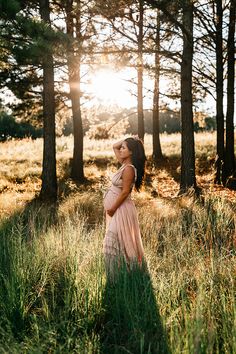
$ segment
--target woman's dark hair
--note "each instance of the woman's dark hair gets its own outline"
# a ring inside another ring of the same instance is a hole
[[[131,159],[132,159],[132,163],[135,167],[137,171],[137,177],[135,183],[135,190],[140,191],[141,186],[143,182],[145,174],[145,168],[146,158],[143,144],[141,140],[135,138],[129,137],[131,138],[126,138],[125,141],[127,144],[128,149],[132,152]]]

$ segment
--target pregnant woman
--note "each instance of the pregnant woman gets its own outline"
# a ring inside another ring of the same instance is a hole
[[[131,198],[131,192],[133,187],[139,192],[144,178],[145,170],[145,163],[146,159],[142,141],[137,138],[131,137],[113,144],[113,148],[116,156],[121,165],[120,169],[114,174],[110,188],[107,191],[104,198],[104,208],[106,212],[106,232],[104,240],[103,248],[105,259],[107,273],[109,278],[113,279],[115,272],[119,267],[123,259],[129,270],[134,263],[142,264],[144,254],[136,210],[133,200]]]

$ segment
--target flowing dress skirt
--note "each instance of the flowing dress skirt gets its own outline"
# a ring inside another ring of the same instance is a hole
[[[129,266],[134,262],[142,263],[144,252],[140,232],[136,209],[133,201],[129,195],[116,211],[111,218],[106,212],[106,232],[103,245],[103,249],[107,268],[109,272],[113,272],[120,258],[123,258],[128,266]],[[107,192],[104,198],[104,206],[105,210],[110,209],[114,203],[118,195],[121,191],[121,189],[113,185],[112,185]]]

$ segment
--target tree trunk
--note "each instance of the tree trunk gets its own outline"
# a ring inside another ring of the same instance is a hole
[[[43,58],[43,110],[44,134],[43,157],[42,184],[40,196],[43,200],[57,200],[57,185],[56,168],[55,127],[55,105],[54,82],[54,70],[53,57],[52,52],[47,48],[48,52]],[[50,25],[50,17],[49,0],[40,0],[40,13],[42,20]]]
[[[227,45],[227,55],[228,53],[227,70],[228,77],[227,84],[227,102],[226,125],[226,140],[225,163],[225,176],[226,178],[232,175],[235,169],[235,165],[234,142],[234,79],[235,75],[234,58],[234,48],[235,26],[235,8],[236,10],[235,1],[231,0],[230,5],[229,25]]]
[[[183,32],[183,48],[181,68],[181,116],[182,130],[181,151],[182,155],[181,172],[180,193],[186,192],[189,188],[193,187],[196,190],[195,163],[194,134],[193,123],[192,96],[192,70],[193,48],[193,6],[191,0],[185,0],[183,7],[183,25],[185,29]]]
[[[160,141],[160,137],[159,116],[159,92],[160,70],[160,17],[159,10],[157,10],[157,21],[156,34],[156,38],[155,67],[154,87],[153,106],[153,158],[155,162],[156,162],[163,159],[163,158]]]
[[[224,161],[224,124],[223,101],[223,50],[222,45],[223,47],[222,34],[222,23],[223,15],[222,4],[222,0],[216,0],[216,60],[216,111],[217,133],[217,146],[216,169],[216,173],[215,182],[219,184],[223,183],[224,177],[222,172]]]
[[[68,0],[66,9],[67,17],[67,33],[70,37],[70,41],[68,45],[67,60],[69,79],[70,96],[72,107],[73,126],[74,138],[74,143],[72,164],[71,177],[75,180],[81,182],[84,180],[83,162],[83,131],[80,101],[81,94],[80,89],[80,55],[79,48],[74,48],[73,38],[75,33],[76,38],[78,42],[78,47],[80,44],[80,36],[81,38],[80,29],[80,0],[76,1],[76,18],[74,17],[73,12],[73,0]]]
[[[84,180],[83,161],[83,131],[81,111],[80,104],[80,88],[79,81],[76,81],[77,85],[77,88],[70,88],[70,94],[72,105],[73,122],[74,142],[73,155],[72,166],[71,177],[75,180],[81,182],[85,181]],[[70,87],[73,85],[70,80]]]
[[[138,35],[138,66],[137,70],[138,76],[138,103],[137,101],[138,109],[138,135],[143,141],[145,132],[144,129],[144,123],[143,102],[143,14],[144,16],[143,1],[139,0],[139,22],[138,26],[139,30]]]

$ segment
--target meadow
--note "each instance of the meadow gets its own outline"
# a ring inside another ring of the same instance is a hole
[[[102,242],[105,231],[102,196],[109,183],[109,177],[117,167],[112,150],[113,140],[91,141],[85,137],[84,152],[86,183],[78,185],[69,178],[70,160],[72,152],[72,137],[57,138],[57,164],[59,199],[57,205],[43,205],[36,197],[40,189],[42,150],[42,140],[23,139],[1,143],[0,160],[0,353],[130,353],[137,354],[156,353],[191,354],[236,353],[236,304],[235,300],[236,286],[236,235],[235,231],[236,193],[213,183],[214,171],[215,133],[197,133],[196,138],[196,164],[197,182],[203,192],[198,199],[193,194],[178,196],[180,165],[180,134],[161,135],[162,148],[166,159],[156,166],[151,159],[151,136],[145,137],[145,147],[148,158],[146,183],[141,193],[133,193],[138,213],[146,259],[146,267],[128,272],[122,267],[114,285],[109,284],[106,279],[102,253]]]

